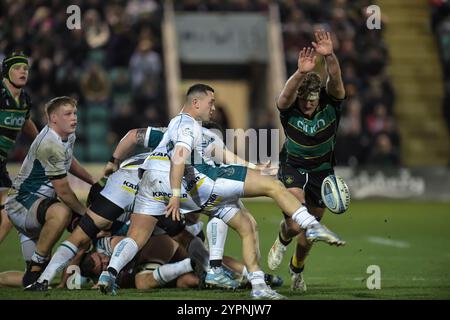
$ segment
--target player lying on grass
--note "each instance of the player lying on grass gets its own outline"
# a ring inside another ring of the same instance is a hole
[[[131,217],[131,224],[127,236],[120,244],[120,250],[114,252],[107,271],[100,276],[99,283],[101,291],[114,293],[114,283],[117,275],[147,241],[157,222],[156,215],[171,215],[173,219],[180,219],[180,210],[189,213],[203,209],[222,219],[238,232],[242,239],[244,260],[249,273],[248,277],[252,285],[251,297],[258,299],[280,299],[284,298],[265,284],[264,275],[259,265],[259,245],[258,236],[249,216],[239,210],[238,202],[240,197],[268,196],[273,198],[281,208],[303,228],[307,229],[307,234],[310,241],[323,241],[337,245],[345,244],[336,235],[321,226],[314,217],[310,215],[297,199],[275,180],[266,176],[262,176],[255,171],[242,166],[233,165],[217,167],[210,163],[203,150],[202,128],[196,121],[208,121],[214,109],[214,90],[206,85],[198,84],[189,88],[182,112],[171,121],[161,142],[143,166],[146,170],[143,174],[135,200],[134,213]],[[160,159],[158,154],[168,154],[170,162]],[[219,212],[223,207],[236,208],[227,212]],[[155,192],[168,195],[165,197],[155,197]]]
[[[166,234],[151,235],[148,241],[134,258],[122,271],[118,276],[117,280],[117,285],[121,288],[133,288],[146,290],[147,289],[162,287],[168,287],[189,288],[198,287],[199,283],[199,278],[193,273],[195,266],[193,261],[189,258],[187,252],[179,244]],[[82,258],[80,265],[81,275],[91,278],[97,279],[106,268],[108,264],[113,250],[123,237],[116,236],[101,239],[101,246],[97,245],[97,250],[88,254]]]

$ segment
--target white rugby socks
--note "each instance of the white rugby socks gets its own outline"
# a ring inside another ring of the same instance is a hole
[[[131,261],[138,252],[138,246],[135,241],[131,238],[127,237],[122,240],[115,246],[110,262],[108,266],[108,271],[112,273],[115,277],[122,270],[125,265]]]
[[[218,218],[213,218],[208,222],[206,230],[209,248],[209,257],[210,261],[215,261],[221,264],[223,257],[224,251],[224,247],[227,235],[228,228],[227,224]]]
[[[66,241],[62,242],[55,253],[52,257],[49,264],[39,278],[38,281],[42,283],[45,279],[50,284],[56,274],[64,269],[78,252],[78,248],[70,242],[66,240]]]
[[[267,288],[267,284],[265,282],[264,276],[264,272],[262,271],[257,271],[253,272],[249,272],[247,277],[248,279],[251,283],[253,289],[258,290],[264,289]]]
[[[308,211],[306,207],[302,206],[292,215],[292,219],[297,223],[304,229],[308,227],[313,224],[318,223],[318,222],[315,217],[311,215]]]
[[[187,258],[183,260],[178,262],[163,265],[159,267],[153,271],[153,276],[158,283],[162,286],[184,274],[193,271],[190,258]]]

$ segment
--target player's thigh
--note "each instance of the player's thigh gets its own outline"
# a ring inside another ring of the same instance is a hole
[[[280,188],[280,184],[275,177],[261,174],[260,171],[249,169],[246,176],[244,186],[244,197],[252,197],[268,195],[272,191],[275,189]]]
[[[45,223],[45,219],[42,221],[38,221],[37,214],[37,209],[39,204],[44,198],[33,197],[29,202],[25,203],[17,201],[15,197],[8,197],[8,198],[5,204],[5,209],[11,222],[20,233],[30,238],[37,238],[39,235],[43,225]]]
[[[133,239],[136,243],[140,250],[148,240],[156,225],[157,221],[156,217],[151,215],[138,213],[131,214],[130,222],[131,221],[127,236]]]

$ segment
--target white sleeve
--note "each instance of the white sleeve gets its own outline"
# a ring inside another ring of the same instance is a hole
[[[186,148],[190,151],[194,148],[195,136],[195,126],[196,124],[193,119],[187,117],[182,115],[180,118],[179,123],[175,125],[172,131],[172,135],[170,137],[173,142],[174,147],[178,145],[182,146]]]

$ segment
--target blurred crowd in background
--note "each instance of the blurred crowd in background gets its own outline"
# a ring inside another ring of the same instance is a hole
[[[448,130],[450,131],[450,4],[448,0],[430,0],[431,10],[431,27],[436,39],[439,49],[440,57],[442,65],[445,95],[442,104]]]
[[[98,0],[44,1],[6,0],[1,3],[0,28],[0,55],[13,49],[20,48],[31,57],[32,63],[27,91],[31,94],[34,104],[33,119],[41,128],[45,123],[43,108],[44,103],[57,95],[69,95],[79,99],[79,125],[76,155],[81,161],[104,161],[109,159],[112,146],[131,128],[166,125],[168,120],[161,39],[161,23],[163,15],[162,0],[116,0],[108,1]],[[296,69],[299,50],[313,41],[313,30],[319,27],[332,31],[335,52],[340,62],[347,95],[338,133],[337,152],[338,165],[400,165],[399,149],[400,141],[394,116],[395,94],[386,69],[389,63],[389,52],[382,38],[383,28],[388,27],[384,21],[381,30],[367,30],[365,7],[371,3],[365,0],[278,0],[281,20],[288,77]],[[174,0],[176,11],[253,11],[268,12],[270,0]],[[437,9],[439,17],[433,16],[433,27],[444,48],[442,60],[446,68],[448,89],[449,51],[444,47],[449,45],[449,16],[442,17]],[[71,4],[76,4],[82,9],[82,30],[68,30],[66,26],[67,6]],[[25,155],[29,141],[23,140],[11,156],[11,161],[21,161]],[[264,119],[262,127],[273,128],[273,117],[269,116]]]

